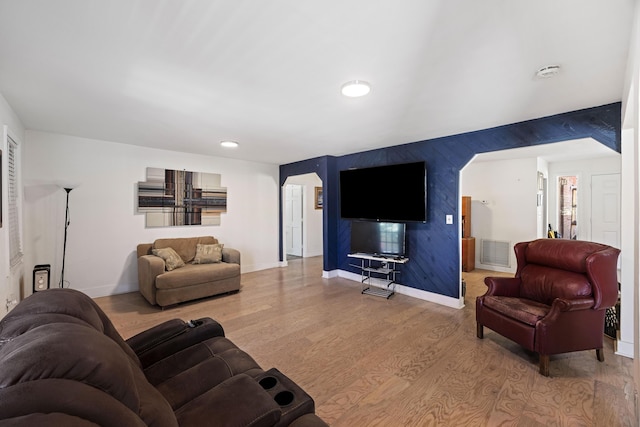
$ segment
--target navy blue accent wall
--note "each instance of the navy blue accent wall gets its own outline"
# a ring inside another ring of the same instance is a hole
[[[316,172],[323,181],[324,209],[323,213],[324,271],[339,269],[358,273],[359,271],[349,265],[350,221],[340,219],[338,201],[340,170],[426,160],[428,186],[426,223],[408,223],[406,248],[409,262],[403,266],[399,282],[406,286],[455,298],[459,298],[460,264],[458,225],[444,225],[445,214],[453,214],[457,221],[459,181],[459,171],[478,153],[488,152],[590,137],[620,153],[621,147],[621,103],[606,105],[489,129],[390,147],[338,157],[322,157],[280,166],[280,181],[281,187],[288,176]],[[377,194],[374,182],[371,187],[362,191],[368,191],[382,202],[393,202],[394,198],[401,197],[401,190],[396,194]],[[280,230],[282,230],[282,210],[280,216]],[[280,238],[280,252],[282,255],[282,238]]]

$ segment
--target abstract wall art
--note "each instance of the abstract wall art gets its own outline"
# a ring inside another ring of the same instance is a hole
[[[221,214],[227,211],[227,187],[220,187],[221,176],[217,174],[185,171],[148,167],[147,172],[147,180],[138,184],[138,205],[137,212],[146,214],[146,227],[157,227],[199,225],[220,225]]]

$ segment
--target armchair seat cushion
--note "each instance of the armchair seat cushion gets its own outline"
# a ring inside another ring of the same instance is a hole
[[[156,277],[156,289],[173,289],[228,279],[240,276],[240,265],[222,262],[214,264],[188,264],[178,269],[166,272]]]
[[[500,312],[503,315],[519,321],[531,326],[535,327],[536,323],[547,315],[551,308],[549,305],[543,304],[532,300],[514,297],[486,296],[484,299],[484,307]]]

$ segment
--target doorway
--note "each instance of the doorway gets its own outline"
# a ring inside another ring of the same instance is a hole
[[[619,219],[621,206],[620,187],[620,154],[594,140],[585,139],[478,154],[460,171],[460,194],[472,195],[472,230],[478,244],[476,250],[476,268],[515,273],[516,261],[511,249],[511,269],[481,263],[482,241],[507,241],[511,246],[520,241],[527,241],[547,236],[548,227],[567,238],[600,241],[619,248]],[[565,184],[564,206],[560,205],[560,183]],[[567,219],[562,231],[559,219],[562,212]]]
[[[303,241],[302,228],[304,219],[303,216],[303,186],[295,184],[285,185],[285,220],[286,252],[287,258],[296,257],[302,257]]]
[[[621,248],[621,214],[620,210],[621,204],[621,176],[618,172],[614,174],[609,174],[593,175],[591,183],[592,199],[591,241],[597,242],[609,245],[617,248]]]
[[[558,204],[559,208],[558,229],[559,238],[577,240],[578,230],[578,177],[574,175],[569,176],[562,176],[558,177]]]
[[[289,176],[284,183],[282,189],[283,198],[282,203],[283,218],[282,239],[282,259],[286,266],[287,259],[323,256],[323,215],[322,202],[319,207],[316,200],[317,188],[322,188],[322,181],[315,172],[301,175]]]

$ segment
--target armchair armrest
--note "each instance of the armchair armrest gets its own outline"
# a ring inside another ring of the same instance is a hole
[[[180,319],[173,319],[162,323],[138,334],[128,339],[127,343],[135,352],[144,368],[154,363],[193,345],[214,337],[224,336],[224,331],[222,326],[217,322],[209,318],[203,318],[186,322]]]
[[[488,286],[488,289],[485,295],[497,296],[516,297],[520,296],[520,288],[521,280],[520,278],[498,277],[486,277],[484,281],[486,286]]]
[[[542,324],[547,325],[553,324],[553,323],[558,321],[565,313],[592,309],[594,306],[594,298],[583,298],[570,300],[561,298],[557,298],[553,300],[550,311],[547,314],[541,321]]]
[[[595,302],[594,298],[583,298],[571,300],[557,298],[552,303],[550,312],[536,324],[536,344],[533,350],[543,355],[549,355],[585,349],[597,349],[602,347],[604,320],[604,310],[593,309]]]
[[[555,298],[551,304],[551,309],[541,321],[542,325],[549,325],[558,321],[558,319],[566,313],[573,311],[587,310],[592,309],[595,301],[591,298],[582,298],[570,300],[562,298]]]
[[[557,310],[562,312],[582,310],[591,309],[594,307],[594,298],[586,298],[574,299],[570,300],[559,298],[557,298],[553,301],[551,311]]]
[[[141,293],[151,304],[156,305],[156,292],[155,281],[156,277],[165,271],[165,264],[162,258],[152,255],[144,255],[139,257],[138,258],[138,277],[139,289]]]
[[[223,247],[222,252],[222,261],[228,263],[240,264],[241,259],[240,257],[240,253],[237,249],[227,248]]]

